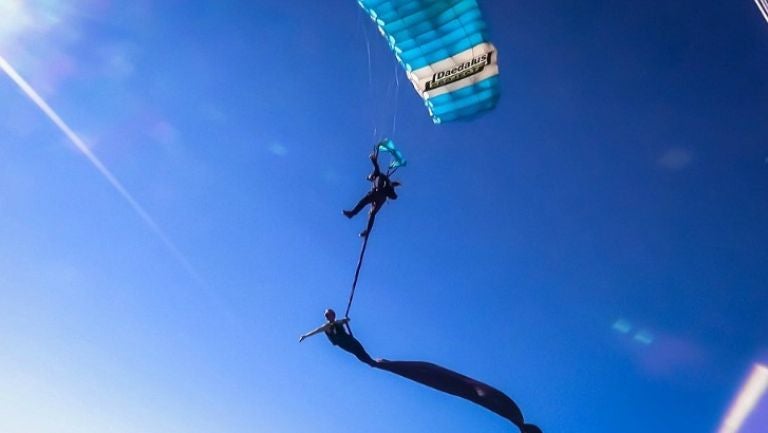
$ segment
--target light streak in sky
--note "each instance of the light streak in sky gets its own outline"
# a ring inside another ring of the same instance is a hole
[[[0,68],[20,89],[62,132],[72,143],[91,163],[96,169],[112,186],[136,213],[139,217],[162,242],[193,280],[204,286],[203,281],[199,274],[178,248],[160,227],[150,215],[115,176],[90,149],[85,143],[64,121],[14,68],[0,55]]]
[[[753,367],[753,368],[746,382],[742,387],[740,392],[731,406],[718,432],[719,433],[737,433],[744,423],[768,388],[768,367],[758,364]]]
[[[768,21],[768,0],[755,0],[756,5],[757,5],[766,21]]]

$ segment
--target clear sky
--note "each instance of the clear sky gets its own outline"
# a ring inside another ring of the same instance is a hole
[[[501,65],[502,98],[496,110],[470,122],[435,126],[372,23],[353,0],[289,1],[7,0],[0,5],[0,55],[47,101],[160,227],[158,233],[7,75],[0,76],[0,399],[0,431],[9,433],[334,432],[406,433],[515,431],[513,425],[480,407],[361,364],[319,336],[298,344],[298,335],[320,324],[324,307],[344,308],[358,252],[363,215],[350,222],[340,214],[366,191],[367,156],[375,139],[390,135],[410,160],[399,173],[401,197],[378,214],[351,314],[354,331],[374,357],[435,362],[498,387],[518,402],[527,418],[547,432],[580,433],[714,432],[754,362],[767,362],[768,335],[768,26],[752,1],[481,1]]]

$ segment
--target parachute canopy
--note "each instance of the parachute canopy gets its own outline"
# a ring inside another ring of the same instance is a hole
[[[378,26],[417,92],[421,95],[435,124],[469,117],[494,107],[499,97],[497,54],[495,47],[488,41],[485,24],[476,0],[357,0],[361,6]]]

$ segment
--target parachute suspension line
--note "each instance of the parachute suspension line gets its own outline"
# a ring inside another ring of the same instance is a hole
[[[366,45],[367,59],[367,67],[368,79],[369,91],[372,86],[372,64],[371,53],[370,40],[368,34],[368,29],[364,25],[364,32]]]
[[[368,27],[361,22],[363,30],[363,34],[365,37],[365,52],[367,56],[368,60],[368,106],[374,106],[373,89],[373,69],[371,65],[371,40],[368,36]],[[376,116],[371,114],[371,123],[373,127],[373,138],[376,139]],[[357,16],[365,16],[362,12]]]
[[[361,8],[358,13],[358,25],[359,29],[363,34],[365,42],[367,61],[368,90],[367,92],[368,106],[378,106],[374,102],[374,95],[372,83],[372,58],[370,38],[368,32],[368,26],[366,26],[364,21],[368,20],[370,18]],[[378,132],[376,126],[377,121],[375,113],[369,115],[372,128],[372,137],[375,141]]]
[[[368,33],[368,26],[366,26],[364,21],[367,21],[369,17],[361,10],[360,10],[357,16],[357,23],[358,31],[362,32],[364,37],[366,47],[367,59],[367,67],[369,91],[372,84],[372,68],[371,70],[372,60],[370,43],[370,39]]]
[[[394,74],[396,86],[395,89],[395,94],[394,111],[393,116],[392,127],[390,136],[394,136],[396,131],[397,123],[397,115],[399,110],[398,101],[399,103],[400,84],[398,74],[398,69],[399,65],[396,62],[394,65]]]

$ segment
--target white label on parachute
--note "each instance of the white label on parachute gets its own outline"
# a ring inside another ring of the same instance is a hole
[[[492,44],[484,42],[462,52],[450,57],[410,72],[408,76],[414,87],[425,100],[432,97],[451,92],[476,83],[490,77],[498,75],[498,67],[495,48]]]

